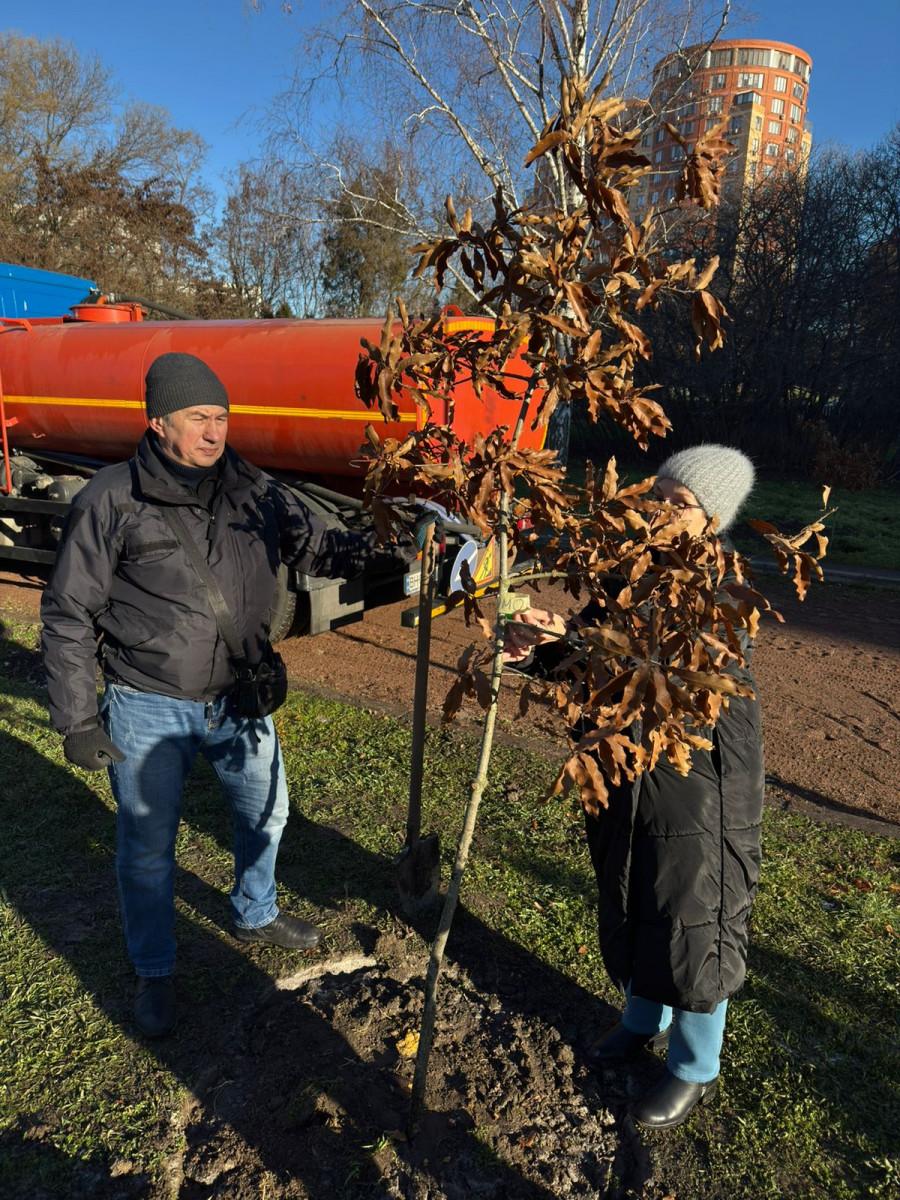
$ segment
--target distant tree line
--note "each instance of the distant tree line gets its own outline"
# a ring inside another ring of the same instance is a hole
[[[814,155],[807,174],[784,173],[756,185],[738,206],[725,206],[716,223],[683,228],[673,234],[674,241],[693,240],[698,255],[720,254],[721,265],[711,286],[730,314],[724,351],[695,363],[686,332],[665,305],[646,322],[654,344],[653,377],[664,382],[663,402],[675,428],[670,436],[675,445],[718,440],[738,444],[769,471],[790,473],[803,464],[829,482],[860,487],[900,478],[900,128],[871,151],[853,154],[831,149]],[[575,446],[587,454],[600,448],[584,423],[576,421]]]
[[[147,104],[121,104],[108,70],[96,59],[83,58],[69,45],[8,34],[0,36],[0,259],[92,277],[109,290],[146,294],[172,304],[200,306],[200,294],[212,280],[207,270],[208,249],[202,227],[212,201],[201,176],[205,146],[196,133],[175,129],[164,110]]]
[[[164,109],[143,103],[123,104],[109,72],[99,60],[82,56],[66,43],[7,34],[0,36],[0,260],[91,277],[105,292],[140,295],[199,317],[381,315],[408,275],[410,227],[405,215],[409,169],[403,153],[390,145],[372,147],[366,162],[358,142],[338,137],[325,162],[319,157],[287,163],[276,150],[262,161],[237,168],[220,210],[204,178],[205,144],[196,132],[176,128]]]

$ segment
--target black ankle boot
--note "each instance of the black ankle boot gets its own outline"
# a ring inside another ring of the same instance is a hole
[[[176,1018],[175,986],[172,975],[156,977],[138,977],[134,1008],[135,1022],[141,1034],[149,1038],[163,1037],[174,1029]]]
[[[668,1045],[670,1029],[654,1034],[642,1034],[631,1032],[620,1021],[589,1050],[586,1057],[594,1066],[634,1059],[644,1049],[655,1051],[662,1050]]]
[[[272,921],[265,925],[256,928],[234,927],[233,933],[236,939],[243,942],[272,944],[284,948],[300,950],[314,949],[321,939],[321,931],[314,925],[302,919],[280,912]]]
[[[633,1109],[634,1120],[642,1125],[659,1129],[671,1128],[685,1121],[694,1108],[713,1099],[717,1091],[718,1077],[708,1082],[698,1083],[685,1082],[667,1072],[663,1080],[653,1087]]]

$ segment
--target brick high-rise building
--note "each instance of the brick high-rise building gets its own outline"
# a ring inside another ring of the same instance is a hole
[[[667,56],[655,66],[651,104],[660,117],[642,136],[642,153],[652,161],[653,170],[630,193],[639,212],[652,205],[660,208],[672,203],[685,152],[663,126],[667,120],[693,145],[699,135],[728,117],[726,136],[737,148],[726,164],[723,198],[738,201],[746,186],[783,168],[802,168],[808,158],[812,137],[806,119],[812,59],[805,51],[786,43],[753,39],[718,40],[708,51],[698,47]]]

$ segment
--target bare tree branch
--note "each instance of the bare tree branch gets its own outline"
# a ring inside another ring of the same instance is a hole
[[[491,161],[489,156],[456,112],[427,77],[418,68],[411,53],[404,47],[400,39],[393,31],[379,12],[366,0],[358,0],[359,5],[366,14],[384,33],[387,47],[394,52],[406,69],[425,91],[431,96],[435,104],[444,114],[454,127],[478,164],[497,189],[504,189],[504,182],[500,173]]]

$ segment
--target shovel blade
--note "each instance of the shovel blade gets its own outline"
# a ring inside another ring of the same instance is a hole
[[[438,833],[433,833],[420,838],[414,844],[405,846],[395,862],[397,884],[403,909],[409,914],[420,913],[432,907],[438,897],[441,879],[440,864],[440,843]]]

